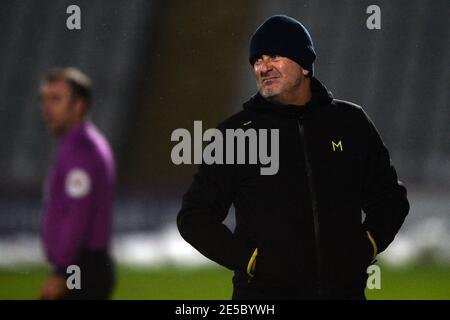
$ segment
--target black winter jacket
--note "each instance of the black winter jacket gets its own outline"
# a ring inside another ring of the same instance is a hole
[[[178,215],[177,223],[181,236],[206,257],[234,271],[233,283],[234,287],[233,298],[279,298],[284,299],[307,298],[363,298],[367,275],[366,270],[373,260],[374,251],[381,252],[392,242],[409,211],[406,188],[398,179],[387,149],[370,119],[363,109],[355,104],[335,99],[317,79],[311,78],[312,99],[305,106],[272,104],[257,94],[244,104],[244,110],[230,117],[218,126],[219,130],[243,128],[279,129],[279,172],[274,175],[260,175],[260,165],[243,165],[201,164],[193,182],[183,199],[182,208]],[[234,233],[223,224],[232,203],[235,207],[236,225]],[[248,265],[257,247],[255,269],[252,273]]]

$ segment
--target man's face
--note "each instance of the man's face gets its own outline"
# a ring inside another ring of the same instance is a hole
[[[269,99],[284,95],[289,94],[297,90],[308,72],[295,62],[288,58],[276,55],[263,55],[257,59],[254,64],[254,69],[258,90],[262,96]]]
[[[42,108],[42,115],[47,128],[51,134],[58,137],[65,133],[70,127],[70,126],[74,121],[77,116],[76,107],[75,109],[76,100],[73,96],[69,85],[66,81],[62,80],[51,82],[47,82],[43,84],[40,91]]]

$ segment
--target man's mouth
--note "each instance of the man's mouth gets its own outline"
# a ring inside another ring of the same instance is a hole
[[[279,78],[278,76],[273,76],[271,77],[267,77],[262,79],[262,83],[265,84],[268,82],[271,82]]]

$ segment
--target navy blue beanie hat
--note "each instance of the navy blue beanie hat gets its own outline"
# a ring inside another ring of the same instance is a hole
[[[256,30],[251,39],[249,57],[249,62],[253,65],[256,60],[264,54],[274,54],[286,57],[294,61],[305,69],[310,71],[310,76],[313,76],[313,63],[316,57],[312,39],[308,31],[300,22],[293,18],[285,15],[276,15],[269,18]]]

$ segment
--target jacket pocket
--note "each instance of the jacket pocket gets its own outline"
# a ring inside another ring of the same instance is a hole
[[[378,253],[378,247],[375,240],[370,232],[371,231],[365,231],[366,235],[367,238],[371,245],[372,251],[372,255],[370,263],[374,263],[377,255]]]
[[[361,253],[361,263],[363,264],[364,268],[366,268],[374,262],[378,251],[376,243],[370,232],[362,229],[361,234],[362,234],[361,238],[362,238],[360,247]]]
[[[253,253],[248,262],[246,270],[247,274],[250,278],[253,278],[255,274],[256,268],[256,261],[258,254],[258,248],[255,248],[254,252]]]

